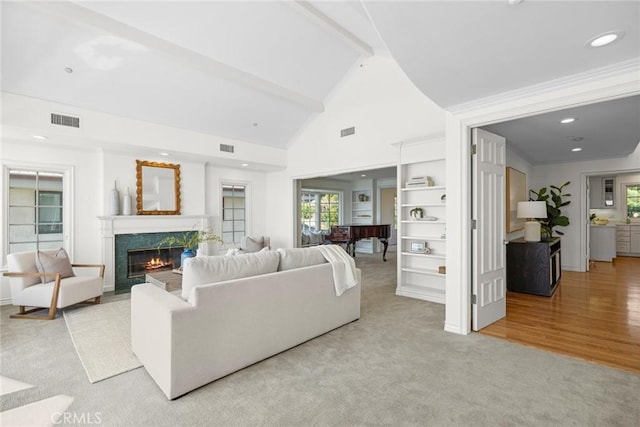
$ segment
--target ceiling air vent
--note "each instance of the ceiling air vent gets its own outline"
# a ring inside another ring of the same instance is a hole
[[[80,118],[53,113],[51,113],[51,123],[53,124],[71,127],[78,128],[80,127],[79,122]]]
[[[224,144],[220,144],[220,151],[223,152],[234,153],[234,146],[232,145]]]
[[[355,127],[351,127],[343,129],[340,132],[340,136],[343,137],[344,137],[355,134]]]

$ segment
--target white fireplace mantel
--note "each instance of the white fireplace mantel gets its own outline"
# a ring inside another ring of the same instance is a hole
[[[204,215],[141,215],[137,216],[102,216],[98,217],[101,223],[102,253],[102,261],[105,266],[105,274],[104,279],[105,291],[113,291],[115,287],[115,236],[120,234],[152,233],[200,230],[212,228],[218,229],[217,217]]]

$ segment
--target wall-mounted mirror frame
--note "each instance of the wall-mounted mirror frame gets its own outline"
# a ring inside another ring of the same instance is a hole
[[[137,215],[180,215],[181,211],[180,180],[180,165],[174,164],[156,162],[136,160],[136,177],[137,211]]]

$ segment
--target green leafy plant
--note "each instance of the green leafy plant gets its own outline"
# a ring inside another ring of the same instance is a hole
[[[571,202],[564,199],[572,195],[568,193],[563,193],[565,187],[569,185],[569,180],[559,187],[552,185],[548,187],[541,187],[538,191],[532,190],[528,190],[537,198],[529,197],[533,201],[545,201],[547,209],[547,218],[539,219],[541,226],[542,234],[552,238],[554,230],[558,235],[564,235],[564,233],[558,230],[553,229],[558,226],[562,227],[570,225],[569,218],[561,213],[561,208],[570,204]]]
[[[166,247],[182,247],[186,250],[192,250],[196,249],[200,243],[207,242],[213,242],[222,243],[221,237],[216,233],[214,229],[208,229],[204,230],[184,232],[181,236],[167,236],[158,243],[157,248]]]

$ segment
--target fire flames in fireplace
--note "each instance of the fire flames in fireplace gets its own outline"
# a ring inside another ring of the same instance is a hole
[[[173,247],[175,248],[152,248],[127,250],[128,260],[128,278],[141,277],[148,273],[170,270],[179,265],[180,261],[180,255],[183,248]]]
[[[168,266],[172,268],[173,268],[173,263],[171,262],[166,262],[157,257],[156,258],[152,258],[148,261],[147,261],[145,269],[148,271],[152,271],[160,269],[163,269]]]

